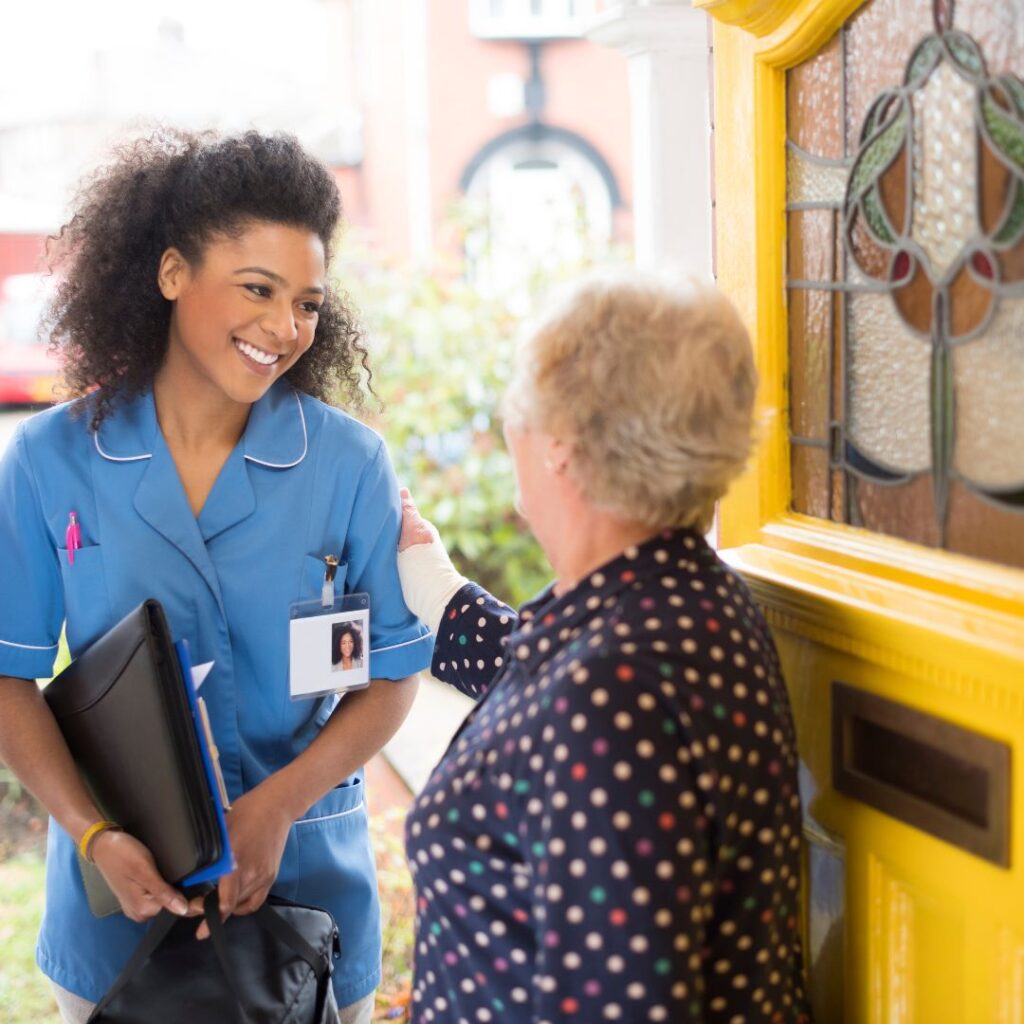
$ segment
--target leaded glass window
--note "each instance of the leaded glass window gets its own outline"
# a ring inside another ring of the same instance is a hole
[[[815,57],[789,71],[787,83],[787,185],[791,451],[794,511],[1024,568],[1024,81],[1024,9],[1022,5],[944,0],[873,0],[860,9]]]

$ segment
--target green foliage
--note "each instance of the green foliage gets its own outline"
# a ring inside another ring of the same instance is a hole
[[[0,863],[0,1021],[10,1024],[57,1024],[60,1018],[52,997],[49,983],[36,966],[34,958],[35,941],[44,902],[44,863],[36,857],[27,857]]]
[[[502,437],[499,406],[513,366],[521,326],[551,286],[577,276],[610,257],[609,251],[587,240],[585,215],[578,215],[571,229],[579,233],[573,249],[580,257],[569,261],[549,252],[542,266],[525,265],[518,281],[499,294],[473,284],[460,259],[427,269],[388,265],[352,249],[341,257],[345,286],[361,309],[370,344],[374,387],[385,408],[367,419],[386,439],[400,481],[410,489],[422,513],[436,525],[458,569],[514,607],[535,594],[551,577],[550,567],[524,521],[514,510],[515,488],[511,462]],[[490,241],[473,210],[457,208],[445,230],[454,235],[448,250],[461,251],[468,239],[478,261],[489,253]]]
[[[503,443],[497,409],[511,369],[517,323],[502,301],[485,297],[461,279],[397,270],[366,275],[358,295],[372,340],[375,389],[386,407],[373,424],[386,438],[400,481],[409,487],[423,514],[436,525],[460,571],[508,602],[520,603],[539,589],[550,575],[546,562],[527,527],[513,509],[515,488],[510,459]]]

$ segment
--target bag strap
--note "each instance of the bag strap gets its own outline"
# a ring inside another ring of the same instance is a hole
[[[265,902],[253,915],[259,925],[303,959],[313,971],[318,983],[318,988],[322,989],[332,970],[330,955],[320,953],[280,914],[270,905]],[[223,922],[219,910],[218,892],[215,888],[204,898],[204,909],[214,946],[230,990],[235,997],[238,1016],[242,1024],[247,1024],[248,1018],[242,993],[232,961]],[[324,991],[319,991],[317,1001],[316,1014],[317,1020],[322,1014]]]
[[[318,953],[294,927],[269,903],[266,902],[254,913],[261,926],[281,942],[288,946],[311,966],[317,980],[317,994],[313,1020],[318,1023],[326,1020],[325,1009],[328,1003],[333,967],[330,948],[326,953]]]
[[[234,998],[236,1015],[241,1024],[248,1024],[248,1018],[242,995],[242,988],[238,981],[228,948],[223,921],[220,914],[218,888],[214,887],[204,898],[204,912],[213,945],[229,988]]]
[[[318,980],[322,980],[325,973],[329,973],[331,969],[330,955],[319,952],[280,914],[269,903],[265,903],[253,914],[262,927],[307,962],[314,972]]]
[[[167,936],[180,918],[165,909],[158,915],[127,963],[101,1000],[94,1008],[86,1023],[91,1024],[110,1004],[127,984],[138,972]]]

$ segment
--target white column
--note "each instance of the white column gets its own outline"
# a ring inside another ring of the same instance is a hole
[[[709,280],[711,276],[711,219],[709,61],[708,21],[704,12],[693,10],[687,0],[637,0],[616,5],[594,20],[587,34],[591,40],[623,51],[629,60],[632,122],[634,231],[637,264],[644,268],[659,268],[667,265]]]

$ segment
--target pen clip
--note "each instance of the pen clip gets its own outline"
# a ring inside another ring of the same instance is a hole
[[[81,533],[76,511],[71,511],[69,514],[69,521],[66,530],[66,535],[65,539],[69,565],[74,565],[75,559],[75,551],[81,548]]]
[[[324,582],[322,587],[321,602],[323,608],[332,608],[335,600],[335,578],[339,562],[338,558],[333,555],[329,554],[322,557],[325,563],[325,573]]]

